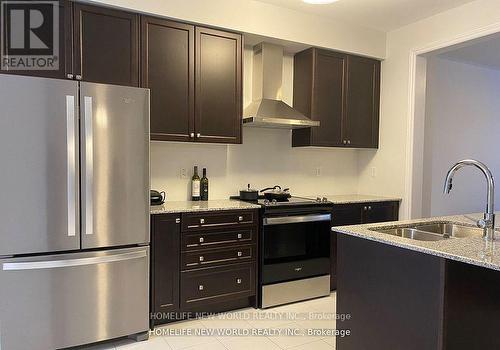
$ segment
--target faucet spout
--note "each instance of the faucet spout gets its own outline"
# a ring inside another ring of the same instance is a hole
[[[489,168],[483,163],[479,161],[471,159],[465,159],[455,164],[448,172],[446,176],[444,188],[444,193],[449,194],[452,189],[453,178],[456,172],[460,169],[467,166],[472,166],[478,168],[484,175],[487,181],[487,199],[486,208],[483,219],[478,221],[477,225],[484,230],[484,237],[489,240],[494,240],[495,226],[494,197],[494,190],[495,186],[494,182],[494,178]]]

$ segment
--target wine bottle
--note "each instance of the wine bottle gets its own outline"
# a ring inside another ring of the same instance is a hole
[[[201,189],[201,200],[204,201],[208,201],[209,191],[209,187],[208,189],[209,183],[208,179],[206,175],[207,173],[207,169],[205,168],[203,168],[203,176],[201,179],[200,187]]]
[[[199,201],[201,197],[200,194],[200,178],[198,174],[198,166],[194,166],[194,173],[192,179],[192,200],[195,201]]]

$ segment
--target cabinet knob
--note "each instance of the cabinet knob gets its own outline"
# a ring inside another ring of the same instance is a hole
[[[198,287],[200,291],[204,290],[204,286],[203,285],[199,285],[199,287]]]
[[[349,140],[347,140],[347,144],[351,144],[351,141]]]
[[[204,261],[204,257],[202,256],[200,256],[199,259],[200,262],[203,262]]]
[[[202,237],[200,237],[199,240],[200,243],[204,243],[204,238]]]
[[[239,239],[241,239],[242,238],[242,234],[238,234],[237,237]]]
[[[240,257],[242,256],[242,252],[240,251],[238,251],[237,256]]]
[[[180,222],[180,218],[176,218],[175,222],[177,223],[175,224],[179,224]]]
[[[364,209],[366,212],[368,209],[368,207],[365,206]]]
[[[75,76],[76,80],[82,80],[82,75],[77,75]]]
[[[201,218],[200,220],[200,224],[204,224],[205,223],[205,219]]]
[[[242,283],[242,279],[241,278],[237,278],[236,282],[238,283],[236,284],[241,284]]]
[[[239,216],[238,219],[238,221],[241,221],[239,222],[243,221],[243,216]]]
[[[189,137],[190,135],[190,138],[194,138],[195,134],[194,133],[190,133]]]
[[[368,206],[368,210],[372,210],[372,207],[370,206]]]
[[[201,133],[197,133],[196,136],[198,138],[200,138],[201,137]]]
[[[347,144],[347,140],[343,140],[343,144]]]
[[[74,79],[74,75],[72,74],[67,74],[67,78],[70,79]]]

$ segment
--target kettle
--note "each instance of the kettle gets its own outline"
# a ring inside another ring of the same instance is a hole
[[[164,191],[159,192],[155,190],[150,190],[150,204],[153,205],[159,205],[163,204],[166,198],[166,195]]]

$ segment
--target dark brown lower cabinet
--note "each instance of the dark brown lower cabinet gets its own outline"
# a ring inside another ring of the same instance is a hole
[[[440,339],[442,332],[442,312],[444,259],[434,256],[342,234],[338,234],[338,284],[336,296],[338,314],[350,315],[350,320],[337,321],[337,329],[350,331],[351,335],[337,338],[336,350],[358,350],[362,349],[381,350],[441,350]]]
[[[163,214],[152,216],[151,245],[151,321],[152,325],[164,323],[175,318],[175,313],[179,311],[179,301],[180,251],[180,214]]]
[[[387,201],[385,202],[355,203],[335,205],[333,210],[332,219],[332,226],[343,226],[392,221],[397,221],[399,216],[399,201]],[[335,258],[337,255],[337,242],[336,233],[332,231],[331,244],[331,290],[335,290],[337,286],[337,263]]]
[[[338,234],[338,267],[337,314],[351,315],[349,320],[337,321],[337,329],[350,331],[351,335],[336,338],[338,350],[356,350],[363,349],[384,350],[388,349],[401,350],[457,350],[480,349],[500,349],[500,338],[498,334],[498,325],[500,321],[500,271],[472,265],[402,248],[343,234]]]
[[[222,309],[225,302],[241,299],[246,299],[255,295],[256,286],[255,275],[255,263],[249,263],[228,265],[212,268],[199,269],[191,271],[184,271],[181,275],[181,309],[190,312],[204,312],[227,311]],[[215,304],[215,309],[211,306]]]
[[[498,334],[498,327],[500,319],[500,272],[493,270],[454,261],[446,261],[446,267],[444,317],[443,349],[450,350],[489,349],[500,349],[500,338]]]
[[[151,326],[195,316],[199,313],[221,312],[256,305],[258,211],[253,210],[234,211],[152,215],[152,219],[151,304]]]

